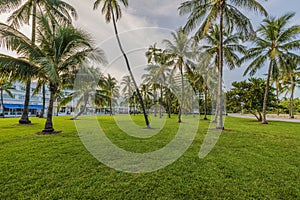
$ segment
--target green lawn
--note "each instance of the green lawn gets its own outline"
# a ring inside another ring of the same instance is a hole
[[[215,147],[206,158],[200,159],[198,154],[209,123],[201,120],[198,132],[192,144],[182,157],[172,164],[155,172],[134,174],[117,171],[102,164],[87,151],[79,138],[73,121],[66,117],[55,117],[54,122],[56,130],[63,130],[62,134],[50,135],[36,135],[35,133],[42,130],[45,119],[31,118],[33,125],[17,125],[18,119],[0,119],[0,199],[143,199],[258,199],[300,199],[300,124],[279,122],[271,122],[266,126],[249,119],[226,118],[225,126],[227,130],[223,132]],[[100,122],[108,136],[113,142],[122,148],[132,151],[145,152],[153,151],[167,144],[173,137],[178,127],[175,116],[166,123],[161,133],[148,139],[138,139],[125,135],[116,125],[111,117],[99,117]],[[134,119],[140,123],[143,119],[141,115]]]

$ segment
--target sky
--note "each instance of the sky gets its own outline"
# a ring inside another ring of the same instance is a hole
[[[186,21],[186,16],[179,16],[177,8],[185,0],[128,0],[129,4],[128,8],[122,7],[122,18],[117,23],[122,43],[125,50],[128,54],[130,63],[137,81],[140,83],[142,75],[147,64],[147,61],[144,55],[150,45],[156,42],[158,46],[163,47],[160,43],[164,39],[171,39],[170,33],[175,31],[180,27],[185,25]],[[119,80],[125,75],[128,75],[124,61],[116,42],[114,35],[112,23],[108,24],[105,21],[100,9],[94,11],[93,6],[94,0],[77,1],[73,0],[65,0],[75,7],[78,13],[78,19],[74,22],[75,26],[91,34],[96,45],[105,51],[109,65],[102,68],[104,73],[110,73]],[[265,8],[271,16],[279,17],[288,12],[296,12],[296,16],[292,19],[291,24],[300,24],[300,13],[296,11],[300,9],[300,0],[267,0],[258,0]],[[227,89],[231,87],[231,82],[247,79],[249,76],[243,77],[242,75],[247,65],[244,65],[239,68],[230,71],[225,68],[224,75],[224,82]],[[257,14],[243,11],[252,21],[255,29],[264,18]],[[255,76],[263,77],[266,72],[266,68],[262,68]],[[30,29],[26,27],[21,30],[30,36]],[[0,22],[5,22],[7,15],[0,16]],[[2,48],[1,52],[5,52]]]

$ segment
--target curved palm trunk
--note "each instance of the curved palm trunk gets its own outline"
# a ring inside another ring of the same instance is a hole
[[[83,114],[83,113],[86,109],[88,100],[88,97],[85,97],[84,100],[84,105],[82,109],[81,109],[79,113],[76,113],[78,114],[74,117],[70,119],[72,120],[76,120],[79,116]]]
[[[3,94],[3,90],[1,89],[0,93],[1,97],[1,101],[2,111],[2,118],[4,118],[5,117],[4,112],[4,105]]]
[[[46,132],[49,133],[54,132],[52,117],[53,115],[53,106],[55,98],[56,90],[56,86],[53,86],[51,83],[50,86],[50,99],[48,107],[47,118],[44,129],[42,132]]]
[[[218,71],[218,89],[217,108],[217,129],[224,129],[223,122],[223,111],[222,88],[223,70],[223,1],[221,1],[219,0],[219,4],[220,22],[220,27],[219,40],[220,44],[219,48]]]
[[[19,121],[20,124],[30,124],[31,122],[29,119],[28,115],[29,113],[28,109],[30,98],[30,92],[31,78],[29,78],[26,84],[26,91],[25,98],[24,107],[21,119]],[[36,23],[37,3],[36,5],[37,1],[35,0],[33,0],[32,20],[32,36],[31,41],[33,46],[35,43],[36,27]]]
[[[291,89],[290,104],[290,118],[293,119],[294,117],[294,92],[296,84],[295,83],[294,77],[292,74],[291,81]]]
[[[138,87],[131,70],[129,63],[129,61],[125,52],[122,47],[122,45],[119,37],[117,28],[116,23],[115,16],[112,7],[111,2],[111,0],[109,4],[111,11],[112,9],[112,19],[115,32],[115,33],[119,47],[122,53],[126,63],[127,68],[129,72],[135,87],[139,100],[141,104],[145,120],[145,121],[147,128],[150,128],[150,125],[147,114],[146,113],[144,102],[141,95]]]
[[[43,103],[41,111],[39,118],[43,118],[44,117],[45,105],[46,97],[45,84],[43,84],[42,93],[43,97],[42,95],[42,102],[43,100],[42,105]]]
[[[266,117],[266,113],[268,98],[269,89],[270,79],[272,66],[272,62],[271,60],[269,66],[268,70],[267,79],[265,90],[264,98],[263,103],[262,118],[262,124],[268,124]]]
[[[26,83],[25,96],[24,107],[21,118],[19,121],[19,124],[29,124],[32,122],[29,119],[29,109],[28,109],[30,98],[30,90],[31,82],[30,77],[29,79]]]

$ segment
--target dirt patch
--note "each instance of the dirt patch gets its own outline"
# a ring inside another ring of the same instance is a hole
[[[59,134],[63,132],[60,130],[56,131],[50,132],[38,132],[35,134],[40,135],[46,135]]]

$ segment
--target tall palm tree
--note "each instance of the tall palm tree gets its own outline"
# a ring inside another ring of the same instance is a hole
[[[0,1],[0,8],[1,12],[9,12],[13,11],[7,20],[10,25],[18,29],[25,24],[29,24],[31,18],[31,42],[33,46],[36,41],[36,34],[37,18],[40,13],[47,13],[48,18],[51,18],[53,22],[63,21],[69,23],[71,22],[71,16],[77,17],[75,9],[70,5],[60,0],[52,1],[54,0],[26,0],[25,2],[22,0],[14,0],[10,1]],[[24,124],[32,123],[31,122],[28,117],[29,111],[28,113],[28,109],[30,98],[30,92],[31,78],[29,75],[26,85],[24,107],[23,112],[19,123]],[[38,12],[38,8],[40,9]],[[30,54],[26,56],[30,56]]]
[[[218,63],[218,96],[217,101],[218,112],[217,129],[224,129],[223,120],[222,90],[223,68],[223,36],[224,24],[228,27],[238,29],[238,31],[247,35],[255,35],[250,21],[238,8],[242,8],[254,11],[257,11],[267,16],[267,13],[263,7],[255,0],[191,0],[185,2],[180,5],[179,10],[180,15],[189,14],[188,20],[184,28],[187,32],[191,32],[192,30],[197,29],[195,33],[195,37],[198,41],[203,38],[214,22],[215,23],[218,19],[219,29],[219,46],[218,51],[219,56]]]
[[[115,77],[112,77],[109,73],[100,84],[101,85],[99,85],[101,89],[99,90],[105,97],[110,110],[110,115],[114,115],[112,106],[117,103],[116,98],[119,97],[119,86],[117,85],[118,83]]]
[[[120,1],[126,8],[128,5],[128,0],[96,0],[94,4],[94,10],[95,8],[96,10],[103,1],[103,6],[101,10],[103,15],[104,13],[105,15],[105,19],[108,24],[112,19],[116,38],[118,42],[119,47],[122,53],[125,60],[126,65],[132,80],[135,87],[135,89],[141,104],[147,128],[150,128],[150,125],[146,111],[142,96],[141,95],[137,84],[135,80],[132,72],[130,66],[129,61],[125,52],[123,49],[120,38],[119,37],[116,21],[120,19],[122,15],[121,8],[118,2]]]
[[[263,20],[263,22],[257,31],[258,36],[254,42],[255,47],[249,49],[246,55],[241,60],[241,62],[252,60],[245,71],[244,75],[248,74],[253,75],[268,61],[267,81],[266,84],[263,105],[262,114],[262,123],[267,124],[266,114],[268,98],[268,93],[270,85],[270,81],[272,70],[279,67],[286,71],[292,66],[289,62],[292,60],[298,60],[300,59],[299,55],[296,54],[292,51],[300,50],[300,40],[295,39],[300,32],[300,26],[296,25],[287,28],[288,21],[296,14],[292,13],[288,13],[279,18],[269,17]]]
[[[163,44],[167,45],[166,46],[166,53],[171,54],[174,61],[174,66],[170,76],[174,76],[174,73],[178,70],[180,75],[181,81],[181,100],[179,108],[178,116],[178,120],[179,124],[181,122],[182,106],[182,105],[184,101],[184,68],[186,68],[188,64],[188,60],[192,57],[194,53],[192,50],[193,40],[186,35],[183,30],[183,29],[180,28],[176,33],[172,32],[172,41],[168,40],[163,40]]]
[[[300,83],[300,68],[296,65],[298,64],[289,62],[292,67],[290,67],[288,71],[284,73],[282,80],[282,84],[285,91],[286,91],[286,96],[289,92],[290,95],[289,101],[289,117],[293,119],[294,117],[294,97],[296,86],[298,86]]]
[[[10,90],[13,89],[13,84],[11,82],[8,77],[2,76],[4,77],[0,77],[0,96],[1,102],[2,112],[1,114],[3,118],[5,117],[4,112],[4,101],[3,94],[4,92],[8,94],[12,99],[13,97],[13,95]]]
[[[147,52],[145,54],[148,59],[148,63],[149,65],[144,69],[148,72],[141,77],[143,78],[145,83],[149,83],[152,84],[153,91],[154,95],[154,103],[156,100],[156,89],[160,89],[160,118],[162,118],[162,109],[163,93],[163,89],[167,84],[168,74],[169,76],[170,70],[170,66],[174,63],[172,57],[172,55],[167,53],[166,50],[163,50],[156,47],[156,44],[154,44],[149,47]],[[156,114],[156,108],[155,110],[155,116]]]

